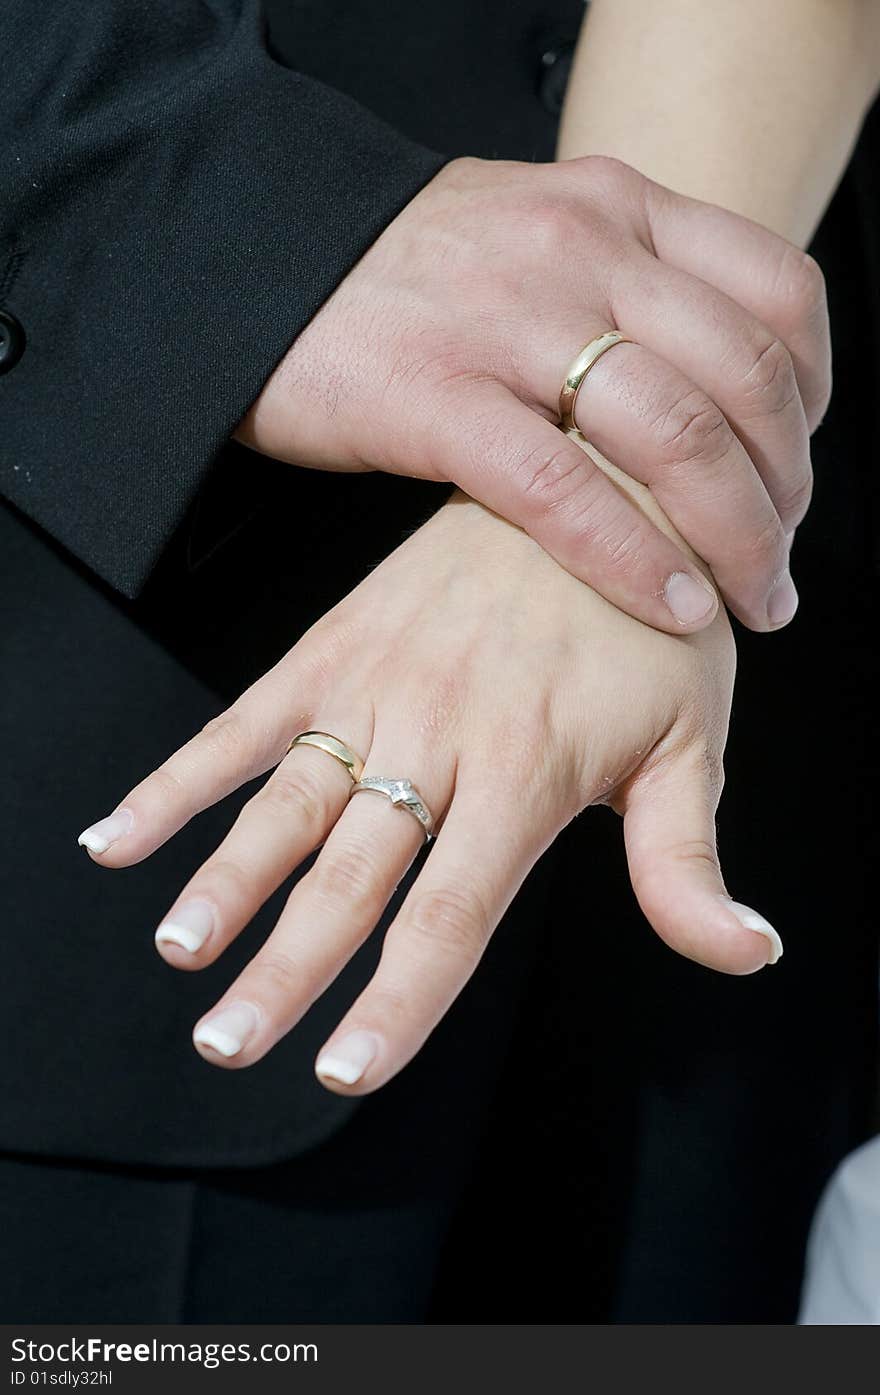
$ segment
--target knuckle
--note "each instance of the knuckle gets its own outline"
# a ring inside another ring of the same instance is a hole
[[[570,509],[570,521],[579,540],[581,555],[600,559],[603,569],[611,576],[631,576],[634,567],[638,569],[656,542],[652,525],[618,490],[611,486],[602,472],[597,470],[597,474],[581,491],[574,507]]]
[[[252,971],[259,976],[259,982],[273,994],[290,997],[303,991],[303,966],[280,947],[265,948],[252,965]]]
[[[309,875],[314,890],[322,901],[335,903],[339,901],[368,904],[375,900],[377,892],[377,877],[374,857],[367,847],[351,842],[332,849],[326,849],[318,859]]]
[[[612,574],[629,573],[634,562],[643,556],[645,544],[645,528],[637,521],[631,521],[607,536],[605,540],[605,557]]]
[[[300,684],[305,690],[320,694],[337,678],[339,667],[362,637],[362,622],[354,611],[343,603],[317,621],[300,641],[298,658],[301,668]]]
[[[394,1037],[399,1030],[408,1028],[417,1012],[417,1006],[411,990],[402,983],[398,986],[388,973],[380,980],[376,977],[367,990],[368,1000],[361,1001],[359,1014],[372,1022],[381,1023],[383,1031],[388,1037]]]
[[[580,449],[561,446],[557,448],[538,448],[528,451],[519,463],[517,471],[525,498],[544,511],[554,511],[567,502],[581,485],[589,478],[591,472]]]
[[[754,356],[743,378],[748,401],[756,403],[760,411],[768,415],[777,415],[783,413],[798,400],[799,392],[792,358],[784,343],[777,338],[770,341]]]
[[[478,897],[471,891],[449,887],[423,893],[416,899],[409,921],[409,928],[414,936],[424,938],[432,949],[440,949],[459,957],[471,958],[480,952],[489,939],[491,928],[489,918]]]
[[[476,174],[482,163],[476,156],[462,155],[452,159],[440,170],[435,178],[438,182],[448,180],[451,176],[460,174],[469,178]]]
[[[448,738],[450,734],[460,730],[465,699],[466,672],[467,656],[462,655],[457,666],[450,672],[431,672],[421,676],[417,686],[411,721],[413,734],[426,743]]]
[[[815,379],[811,376],[804,395],[804,406],[811,431],[820,423],[829,405],[832,389],[831,359],[828,331],[828,307],[825,277],[817,261],[809,254],[794,246],[788,246],[777,271],[774,296],[794,334],[805,336],[810,348],[807,355],[813,364]]]
[[[288,815],[292,812],[307,829],[320,829],[326,820],[327,796],[317,776],[301,764],[292,761],[287,769],[284,762],[264,787],[258,798],[280,808]]]
[[[812,472],[808,469],[796,479],[789,482],[782,489],[778,504],[780,517],[787,526],[792,527],[800,523],[808,511],[812,496],[813,488]]]
[[[579,158],[578,162],[585,175],[594,185],[612,190],[624,186],[628,187],[640,177],[635,169],[617,157],[600,154],[589,154]]]
[[[714,875],[718,875],[718,859],[714,842],[709,838],[697,837],[683,840],[679,839],[667,846],[652,850],[632,872],[633,884],[642,905],[650,916],[658,915],[662,920],[669,908],[666,887],[669,870],[675,866],[692,868],[696,865],[704,868]]]
[[[239,713],[232,709],[228,709],[205,723],[200,732],[201,741],[214,753],[221,756],[236,757],[241,754],[246,744],[243,726]]]
[[[155,769],[141,787],[140,794],[163,811],[179,806],[186,793],[185,781],[175,773],[172,763],[167,763]]]
[[[572,237],[577,235],[582,229],[571,201],[558,195],[545,195],[530,202],[527,212],[520,225],[522,230],[522,244],[530,263],[539,262],[543,264],[549,259],[558,259],[561,250],[571,244]]]
[[[784,536],[779,517],[775,514],[754,529],[748,537],[746,547],[747,558],[745,576],[754,568],[772,570],[778,570],[777,563],[783,553],[785,545]]]
[[[678,842],[673,847],[671,851],[676,861],[690,865],[701,864],[715,872],[717,868],[717,854],[714,842],[710,839],[697,837]]]
[[[697,389],[690,389],[682,394],[654,420],[653,429],[661,454],[666,460],[680,464],[698,463],[708,465],[717,463],[727,455],[732,445],[732,431],[725,417],[716,404]]]
[[[655,184],[636,168],[615,156],[592,154],[580,158],[577,162],[583,177],[579,205],[579,226],[576,247],[580,255],[588,244],[601,256],[609,286],[617,280],[618,272],[627,279],[631,253],[635,241],[654,251],[651,227],[652,216],[659,212],[664,194],[671,198],[677,197]]]
[[[784,270],[784,282],[786,294],[804,318],[810,319],[817,313],[824,313],[827,297],[825,277],[817,261],[807,252],[793,246],[789,249]]]
[[[204,864],[200,876],[201,894],[207,894],[207,888],[211,887],[212,899],[223,906],[243,906],[253,902],[254,896],[253,877],[245,872],[241,865],[223,856],[218,856]]]

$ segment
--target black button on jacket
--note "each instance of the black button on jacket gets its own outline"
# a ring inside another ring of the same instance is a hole
[[[7,312],[0,310],[0,374],[10,371],[18,362],[24,350],[25,338],[23,327],[15,317]]]

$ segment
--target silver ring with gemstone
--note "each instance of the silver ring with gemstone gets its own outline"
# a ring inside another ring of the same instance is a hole
[[[409,812],[420,824],[424,832],[426,842],[431,839],[434,822],[433,817],[428,807],[410,780],[373,776],[365,776],[356,782],[350,790],[349,799],[359,792],[374,792],[384,795],[395,805]]]

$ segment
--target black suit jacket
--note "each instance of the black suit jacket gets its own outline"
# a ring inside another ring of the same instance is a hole
[[[30,1],[2,8],[0,48],[14,57],[1,95],[3,182],[0,204],[0,305],[23,326],[25,351],[0,379],[0,457],[3,479],[4,728],[11,788],[5,843],[8,865],[0,1147],[146,1163],[254,1163],[289,1155],[331,1132],[356,1106],[321,1089],[312,1078],[313,1054],[364,980],[375,957],[374,939],[292,1036],[258,1066],[242,1074],[212,1071],[190,1047],[191,1026],[268,931],[283,901],[276,896],[221,964],[199,976],[173,974],[155,956],[151,931],[181,884],[221,837],[245,793],[208,812],[146,864],[114,875],[95,868],[75,845],[76,834],[261,673],[445,497],[444,489],[386,477],[324,476],[279,465],[225,442],[294,336],[394,215],[454,152],[551,158],[560,90],[547,95],[544,54],[575,38],[582,7],[576,2],[513,12],[507,4],[440,12],[429,25],[405,4],[274,4],[269,31],[254,0],[167,0],[145,8],[116,0],[64,7]],[[516,995],[503,976],[522,972],[511,932],[446,1035],[464,1044],[488,1014],[499,1053]],[[494,1078],[490,1051],[483,1080],[456,1086],[459,1106]]]
[[[209,811],[142,866],[111,874],[95,868],[75,846],[75,835],[261,672],[443,498],[443,489],[398,478],[311,474],[261,459],[224,442],[297,331],[381,229],[451,154],[550,159],[580,0],[455,2],[426,14],[403,0],[274,0],[264,35],[252,0],[158,0],[150,7],[95,0],[87,6],[18,0],[0,12],[0,47],[12,57],[0,90],[0,306],[23,325],[27,347],[0,383],[0,463],[9,507],[2,514],[3,748],[8,772],[5,835],[4,957],[0,980],[0,1148],[160,1165],[250,1164],[288,1156],[336,1130],[355,1105],[323,1092],[311,1079],[312,1054],[369,972],[376,938],[307,1017],[260,1066],[220,1073],[201,1062],[188,1043],[195,1020],[271,927],[279,897],[216,966],[200,975],[176,975],[157,959],[151,931],[180,885],[221,837],[247,790]],[[816,441],[817,498],[794,556],[804,604],[791,633],[742,641],[739,688],[721,832],[731,886],[781,925],[788,951],[780,966],[747,982],[711,977],[656,944],[631,901],[614,819],[584,816],[539,865],[469,988],[410,1070],[459,1126],[485,1112],[529,969],[532,993],[497,1122],[498,1155],[468,1222],[482,1253],[504,1260],[486,1278],[478,1262],[469,1269],[485,1317],[485,1292],[495,1292],[501,1318],[517,1315],[530,1293],[517,1254],[547,1254],[540,1296],[520,1313],[554,1320],[571,1312],[571,1291],[554,1284],[561,1236],[585,1235],[601,1303],[595,1315],[634,1319],[785,1320],[792,1313],[803,1233],[816,1192],[832,1164],[870,1125],[877,941],[869,894],[870,697],[877,684],[865,623],[877,588],[871,530],[875,507],[880,342],[880,113],[874,111],[814,246],[829,279],[839,390]]]

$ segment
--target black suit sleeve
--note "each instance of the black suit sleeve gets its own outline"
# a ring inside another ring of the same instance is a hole
[[[368,246],[443,164],[445,158],[410,141],[344,95],[276,63],[266,50],[259,0],[2,0],[0,42],[6,69],[0,87],[0,305],[22,325],[27,345],[14,367],[0,377],[0,453],[4,490],[13,502],[123,594],[136,596],[212,461],[292,341]]]

